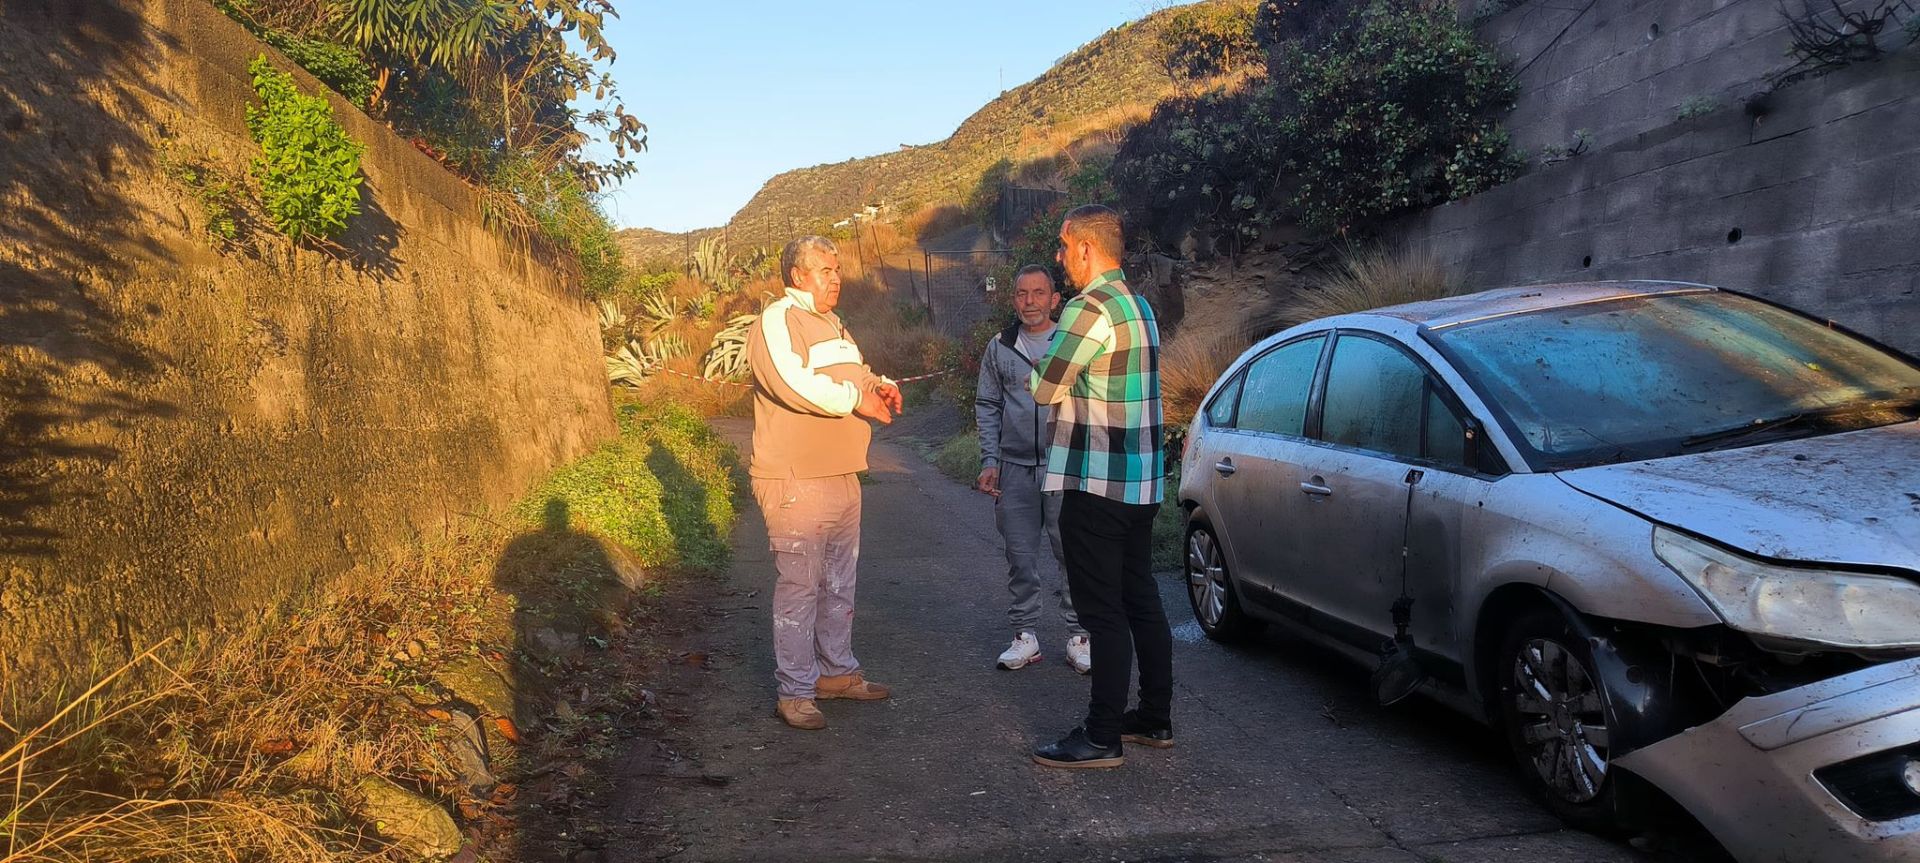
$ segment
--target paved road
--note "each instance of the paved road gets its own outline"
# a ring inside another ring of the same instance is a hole
[[[901,445],[878,443],[868,484],[856,648],[871,677],[895,686],[896,697],[880,703],[824,702],[829,730],[790,731],[774,717],[768,603],[773,573],[760,516],[750,505],[735,535],[735,569],[717,592],[714,623],[689,638],[683,649],[707,654],[706,668],[683,666],[664,693],[686,719],[665,743],[683,760],[672,773],[694,779],[633,789],[627,817],[663,823],[670,841],[611,859],[744,860],[1191,861],[1320,861],[1342,863],[1643,860],[1627,846],[1566,829],[1525,796],[1493,734],[1428,703],[1377,709],[1366,696],[1363,674],[1308,646],[1273,635],[1248,647],[1228,649],[1201,638],[1178,582],[1163,578],[1163,599],[1176,628],[1176,749],[1129,749],[1126,767],[1103,771],[1056,771],[1032,765],[1027,752],[1069,728],[1084,709],[1089,683],[1060,662],[1061,631],[1043,632],[1047,661],[1019,672],[999,672],[991,660],[1005,644],[1003,568],[989,500],[945,478]],[[722,429],[738,441],[745,429],[732,423]]]

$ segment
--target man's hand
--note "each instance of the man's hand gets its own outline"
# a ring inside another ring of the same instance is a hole
[[[888,402],[876,390],[868,390],[863,393],[860,403],[855,408],[855,414],[872,419],[882,424],[890,424],[893,419],[893,415],[888,406]]]
[[[999,479],[999,467],[984,467],[976,481],[976,489],[982,492],[996,497],[1000,496]]]
[[[904,413],[903,396],[898,386],[892,383],[882,383],[875,389],[891,411],[897,414]]]

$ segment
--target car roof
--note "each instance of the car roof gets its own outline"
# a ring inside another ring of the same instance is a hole
[[[1495,289],[1476,293],[1378,308],[1356,315],[1391,317],[1431,329],[1440,329],[1492,318],[1633,297],[1718,291],[1712,286],[1686,282],[1653,280],[1625,280],[1545,284]]]

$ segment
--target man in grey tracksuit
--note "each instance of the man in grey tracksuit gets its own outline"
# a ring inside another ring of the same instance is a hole
[[[1037,406],[1027,384],[1036,361],[1046,354],[1056,328],[1051,316],[1060,305],[1060,295],[1048,270],[1041,266],[1027,266],[1016,275],[1013,300],[1019,320],[988,342],[982,358],[976,396],[976,418],[980,436],[982,469],[976,487],[996,498],[996,522],[1005,543],[1011,604],[1008,615],[1015,637],[996,662],[1001,669],[1015,670],[1042,658],[1035,630],[1041,616],[1044,590],[1040,562],[1041,536],[1046,536],[1059,572],[1064,571],[1059,521],[1061,495],[1042,492],[1049,409]],[[1084,674],[1091,668],[1089,644],[1073,610],[1070,594],[1061,578],[1059,613],[1069,633],[1066,653],[1069,666]]]

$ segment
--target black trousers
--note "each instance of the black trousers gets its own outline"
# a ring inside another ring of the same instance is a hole
[[[1158,506],[1128,504],[1080,491],[1066,491],[1059,521],[1072,602],[1089,636],[1092,662],[1092,695],[1085,724],[1089,738],[1098,745],[1118,743],[1121,715],[1126,709],[1133,659],[1139,657],[1139,718],[1153,726],[1169,724],[1172,683],[1170,630],[1151,571],[1151,527]]]

